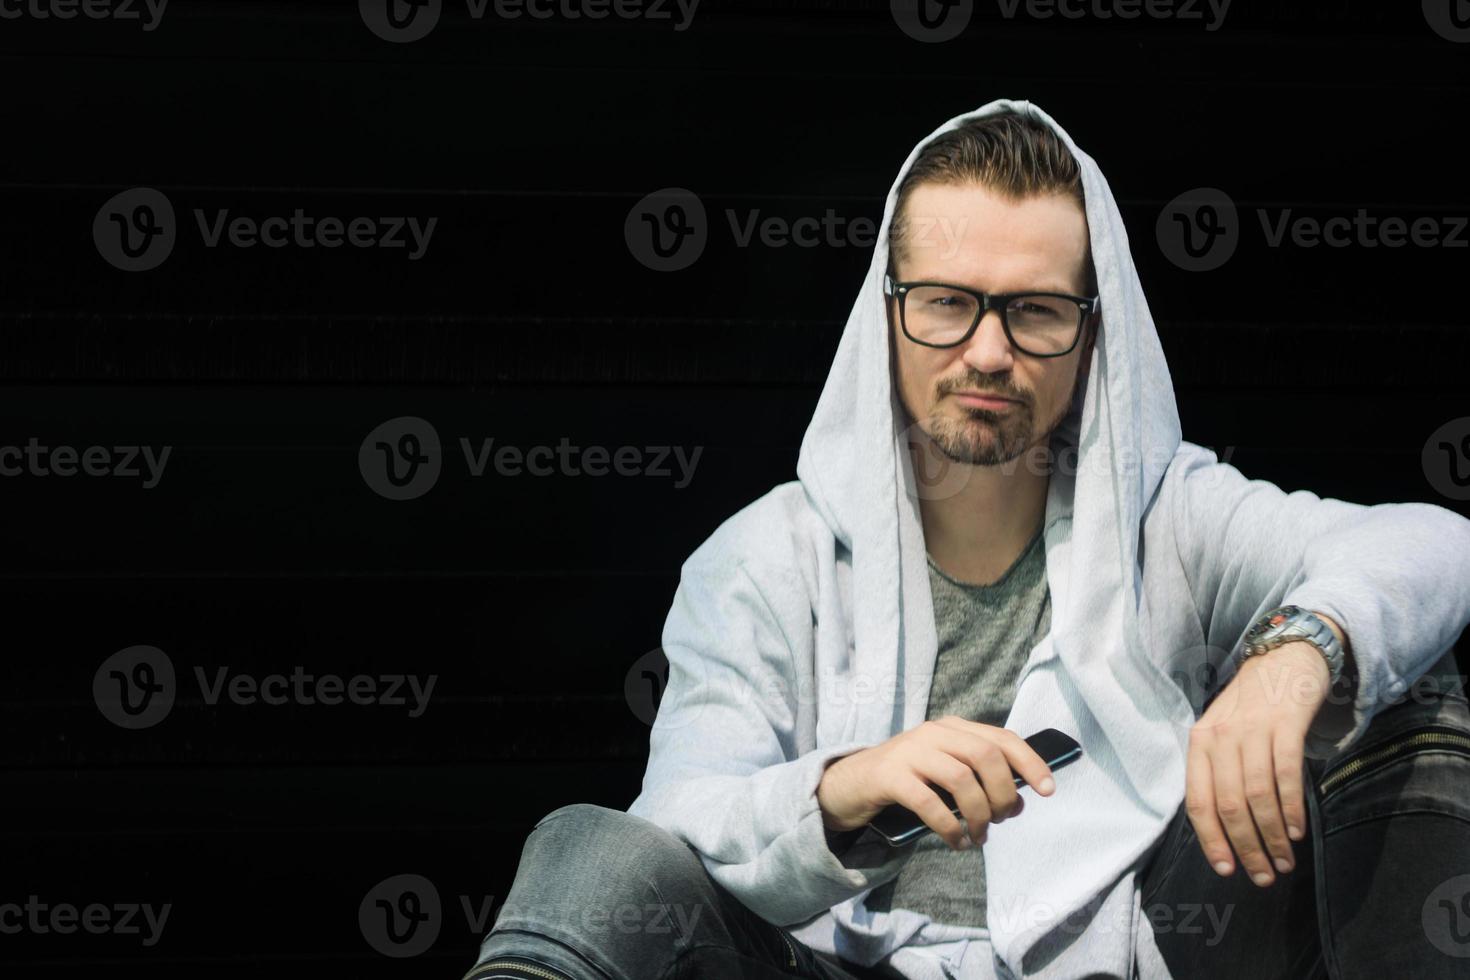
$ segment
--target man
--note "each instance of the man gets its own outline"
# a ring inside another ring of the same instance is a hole
[[[1181,437],[1172,386],[1111,193],[1096,166],[1043,111],[1002,99],[948,122],[912,151],[888,196],[879,242],[800,452],[797,481],[778,487],[728,520],[687,561],[662,640],[670,665],[642,792],[626,813],[580,804],[547,815],[527,840],[516,881],[472,977],[585,978],[1354,976],[1386,955],[1377,973],[1450,977],[1463,962],[1427,940],[1434,887],[1470,870],[1469,713],[1453,679],[1452,645],[1470,616],[1470,521],[1428,504],[1359,505],[1254,481]],[[916,812],[934,833],[893,848],[865,826],[894,802]],[[1050,727],[1075,737],[1083,757],[1054,773],[1020,738]],[[1445,694],[1389,706],[1420,676],[1446,679]],[[1368,818],[1407,809],[1422,815],[1407,838]]]

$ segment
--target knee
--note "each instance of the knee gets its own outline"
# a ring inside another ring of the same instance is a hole
[[[587,803],[577,803],[564,806],[552,811],[538,821],[531,832],[533,837],[553,838],[570,846],[597,850],[618,843],[625,849],[634,849],[658,855],[688,850],[687,845],[668,831],[645,819],[624,811]]]
[[[559,881],[562,888],[584,895],[637,901],[650,894],[680,891],[702,884],[704,869],[696,853],[682,840],[646,819],[621,811],[591,804],[573,804],[556,809],[538,821],[527,840],[522,857],[522,872],[529,870],[527,864]]]
[[[533,832],[538,832],[544,827],[552,828],[557,832],[589,834],[625,831],[636,832],[637,824],[643,822],[624,811],[589,803],[573,803],[553,810],[536,822]]]
[[[552,963],[592,961],[609,976],[666,975],[663,967],[680,948],[696,941],[695,929],[708,930],[719,917],[704,913],[718,898],[697,854],[682,841],[651,822],[625,812],[588,804],[576,804],[556,809],[538,821],[525,843],[514,883],[482,951],[482,960],[495,956],[523,956]]]

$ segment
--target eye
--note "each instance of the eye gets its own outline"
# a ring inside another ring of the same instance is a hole
[[[1054,320],[1063,321],[1071,319],[1076,313],[1075,307],[1051,297],[1019,297],[1010,304],[1009,309],[1011,313],[1033,323],[1037,323]]]
[[[942,310],[947,310],[972,307],[975,299],[966,294],[953,291],[938,290],[931,287],[921,291],[915,290],[915,296],[923,305]]]

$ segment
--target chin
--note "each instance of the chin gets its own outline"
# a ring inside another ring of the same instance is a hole
[[[926,432],[939,450],[951,460],[972,465],[998,465],[1012,461],[1024,453],[1031,444],[1033,433],[1028,417],[1019,419],[1005,419],[983,410],[962,410],[959,414],[943,413],[932,416]],[[1024,414],[1024,406],[1015,414]]]

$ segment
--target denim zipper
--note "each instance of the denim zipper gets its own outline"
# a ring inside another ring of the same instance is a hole
[[[1404,755],[1427,750],[1439,749],[1470,756],[1470,737],[1457,730],[1444,728],[1440,729],[1421,729],[1407,735],[1391,739],[1383,745],[1365,751],[1327,772],[1319,784],[1319,793],[1323,800],[1356,776],[1381,768]]]
[[[496,960],[473,968],[462,980],[484,980],[495,975],[496,970],[513,970],[546,980],[571,980],[566,975],[547,968],[539,967],[520,960]]]
[[[795,951],[789,939],[783,931],[778,930],[787,948],[789,957],[789,967],[793,969],[797,968],[797,961]]]

